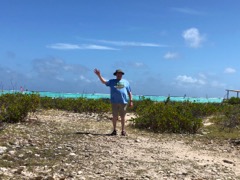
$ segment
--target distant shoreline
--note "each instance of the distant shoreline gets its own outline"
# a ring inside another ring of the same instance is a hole
[[[14,93],[18,93],[31,94],[36,93],[40,95],[42,97],[61,98],[78,98],[97,99],[106,99],[110,98],[110,94],[98,93],[67,93],[59,92],[39,91],[26,91],[8,90],[2,90],[0,93],[1,94]],[[170,101],[179,102],[187,102],[185,101],[200,103],[222,103],[224,99],[225,98],[209,98],[197,97],[177,96],[167,96],[149,95],[133,95],[133,100],[137,100],[136,101],[145,99],[149,99],[153,101],[159,102],[163,102],[167,100],[167,98],[170,98]]]

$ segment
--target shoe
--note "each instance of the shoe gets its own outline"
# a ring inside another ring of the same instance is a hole
[[[112,136],[116,136],[117,135],[117,131],[116,130],[112,130],[114,131],[109,135]]]
[[[122,136],[126,136],[126,134],[127,136],[126,131],[122,131],[121,134]]]

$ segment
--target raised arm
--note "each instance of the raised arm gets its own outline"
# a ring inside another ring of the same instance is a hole
[[[107,82],[101,75],[101,74],[100,70],[96,69],[94,69],[94,72],[98,77],[103,84],[106,84]]]

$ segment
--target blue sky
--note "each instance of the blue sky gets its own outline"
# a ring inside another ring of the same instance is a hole
[[[109,93],[109,89],[100,83],[93,71],[94,68],[98,68],[106,79],[114,78],[113,72],[120,67],[125,73],[124,78],[130,81],[133,94],[142,95],[182,96],[185,94],[191,97],[222,97],[226,94],[225,89],[240,89],[240,52],[240,32],[239,9],[240,1],[236,0],[139,0],[34,0],[0,0],[0,88],[17,90],[22,86],[28,90],[41,91],[46,91],[90,93]]]

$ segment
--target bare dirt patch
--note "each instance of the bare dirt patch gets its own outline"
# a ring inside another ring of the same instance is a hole
[[[196,135],[155,134],[137,130],[127,126],[127,130],[128,136],[124,137],[120,135],[114,136],[107,135],[112,131],[112,125],[109,116],[103,117],[93,114],[79,114],[62,111],[42,111],[37,113],[37,119],[32,117],[27,123],[6,125],[5,129],[0,131],[0,179],[103,179],[182,179],[186,180],[191,179],[199,180],[202,179],[240,179],[240,148],[229,143],[225,142],[220,144],[214,141],[204,142],[197,140]],[[118,125],[120,130],[120,122]]]

